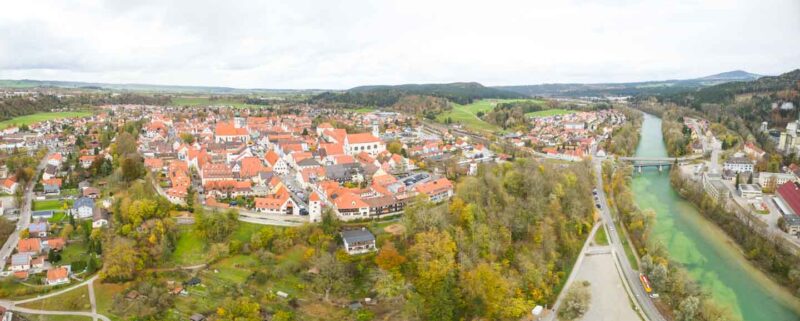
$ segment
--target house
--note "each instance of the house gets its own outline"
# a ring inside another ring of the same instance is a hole
[[[56,267],[58,268],[53,268],[47,271],[46,284],[51,286],[56,285],[69,283],[69,270],[64,267]]]
[[[750,199],[761,200],[762,196],[762,189],[758,186],[754,184],[739,184],[738,189],[741,196],[746,199]]]
[[[446,200],[453,196],[453,186],[451,182],[446,178],[439,178],[439,179],[419,184],[415,188],[417,192],[424,194],[428,196],[432,202],[438,202]]]
[[[91,155],[84,155],[79,158],[79,162],[82,168],[87,169],[91,166],[95,159],[95,156]]]
[[[58,251],[62,250],[65,246],[67,241],[63,238],[59,237],[55,238],[52,238],[47,240],[43,242],[43,245],[49,250],[53,250]]]
[[[88,188],[83,189],[82,194],[83,196],[91,199],[95,199],[99,197],[100,195],[100,191],[98,188],[92,187],[86,187]]]
[[[2,181],[2,185],[0,185],[0,191],[1,191],[8,194],[14,194],[18,186],[17,180],[16,176],[12,176],[7,178]]]
[[[245,142],[249,141],[249,137],[248,132],[246,128],[237,127],[234,123],[225,122],[221,122],[216,124],[214,134],[216,143],[233,142]]]
[[[17,249],[18,253],[23,254],[27,254],[32,256],[41,253],[42,249],[42,244],[41,239],[37,238],[26,238],[18,240]]]
[[[269,214],[292,215],[299,215],[299,207],[284,188],[280,188],[278,192],[261,198],[255,198],[255,211],[262,213]]]
[[[361,254],[376,251],[376,240],[373,234],[365,228],[343,231],[340,233],[343,241],[346,252],[351,255]]]
[[[31,213],[31,217],[33,221],[40,220],[46,220],[52,218],[54,214],[54,210],[42,210],[38,211],[34,211]]]
[[[47,195],[56,195],[60,194],[60,189],[62,184],[62,180],[58,178],[51,178],[47,179],[43,179],[42,183],[43,185],[43,192]]]
[[[58,168],[56,165],[48,164],[46,166],[42,175],[42,179],[44,180],[48,180],[56,177],[58,172]]]
[[[12,255],[11,260],[11,271],[25,271],[30,270],[31,266],[31,255],[24,253],[20,253]]]
[[[267,164],[271,167],[274,172],[279,174],[284,175],[288,173],[288,165],[275,151],[271,150],[266,153],[264,157]]]
[[[35,222],[30,224],[28,230],[29,230],[29,234],[33,237],[46,237],[48,233],[48,229],[49,227],[47,222],[45,221],[38,221],[40,222]]]
[[[93,213],[95,205],[94,200],[90,198],[86,197],[81,197],[74,202],[72,209],[72,215],[77,218],[82,219],[93,217]]]
[[[92,227],[95,228],[102,228],[108,226],[108,212],[104,209],[94,210],[93,216]]]
[[[362,200],[360,196],[350,192],[345,192],[333,196],[333,202],[339,218],[343,220],[349,220],[367,218],[369,217],[370,208],[368,204]]]

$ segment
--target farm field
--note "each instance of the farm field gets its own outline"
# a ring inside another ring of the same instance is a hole
[[[547,109],[543,110],[534,112],[526,113],[525,116],[534,118],[541,117],[546,117],[560,115],[565,115],[574,113],[577,112],[573,110],[559,109]]]
[[[8,120],[0,121],[0,129],[2,129],[13,126],[31,125],[32,124],[49,120],[68,118],[74,118],[85,117],[93,114],[90,112],[51,112],[37,113],[13,118]]]

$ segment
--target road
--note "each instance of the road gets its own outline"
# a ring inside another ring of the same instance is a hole
[[[20,231],[27,229],[30,224],[31,216],[31,209],[32,205],[33,191],[35,184],[34,180],[45,167],[50,154],[47,154],[40,162],[36,169],[36,173],[32,176],[35,178],[29,182],[25,188],[24,197],[20,209],[20,216],[17,222],[17,228],[8,238],[0,250],[0,259],[2,259],[3,270],[8,258],[16,247],[19,240]]]
[[[607,199],[603,189],[602,159],[598,158],[592,159],[596,172],[596,183],[599,202],[601,206],[600,212],[603,220],[607,227],[609,243],[612,248],[615,258],[620,265],[624,278],[627,282],[631,291],[633,292],[635,301],[637,305],[645,314],[647,319],[654,321],[663,321],[667,320],[659,313],[652,300],[642,287],[639,280],[639,271],[634,270],[627,258],[617,230],[614,226],[614,221],[609,209]]]

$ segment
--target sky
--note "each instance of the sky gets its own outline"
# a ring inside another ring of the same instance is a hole
[[[148,0],[82,1],[39,0],[35,1],[2,1],[0,13],[0,79],[30,79],[121,83],[222,86],[244,88],[309,89],[343,89],[361,85],[474,81],[487,85],[513,85],[573,82],[618,82],[693,78],[736,69],[773,76],[800,67],[800,1],[796,0],[532,0],[516,1],[424,0],[374,1],[320,0],[256,1]]]

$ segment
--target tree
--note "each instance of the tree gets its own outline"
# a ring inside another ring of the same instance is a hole
[[[375,258],[376,264],[382,269],[388,271],[393,269],[397,267],[406,262],[406,258],[399,253],[392,242],[388,242],[383,246],[382,246],[378,254]]]
[[[193,186],[193,184],[189,184],[189,187],[187,188],[186,205],[189,210],[190,211],[194,212],[195,197],[196,198],[197,197],[196,192]]]
[[[338,219],[334,211],[330,207],[326,207],[323,211],[320,225],[324,232],[329,235],[334,235],[339,232],[340,227],[341,223]]]
[[[125,281],[133,279],[138,272],[145,266],[141,256],[140,252],[136,250],[135,241],[126,238],[117,236],[110,241],[108,248],[105,252],[104,259],[104,268],[100,273],[101,279],[113,282]]]
[[[511,286],[507,280],[502,276],[498,268],[487,263],[483,262],[472,270],[465,272],[462,278],[461,287],[465,293],[465,299],[477,303],[473,308],[478,311],[477,315],[483,315],[490,319],[500,319],[503,314],[507,310],[506,299],[512,296],[510,292]],[[517,318],[522,315],[516,315]]]
[[[216,313],[218,321],[257,321],[261,320],[260,311],[260,306],[257,302],[253,302],[249,297],[244,296],[236,299],[232,299],[228,298],[221,307],[218,308]]]
[[[387,145],[387,150],[392,153],[395,154],[401,154],[403,147],[403,143],[398,140],[392,140],[394,141],[390,141]]]
[[[320,272],[312,279],[312,285],[314,289],[322,294],[324,301],[329,302],[329,297],[331,293],[339,293],[345,291],[350,284],[350,276],[346,269],[345,265],[337,260],[334,256],[327,252],[323,252],[315,258],[313,264]]]
[[[583,281],[575,284],[568,290],[558,311],[558,316],[560,319],[569,321],[577,319],[583,316],[588,310],[591,297],[591,293],[589,290],[590,285],[588,281]]]
[[[121,166],[123,178],[126,182],[131,182],[143,176],[145,172],[144,165],[143,161],[140,156],[136,155],[129,155],[124,158]]]
[[[408,250],[416,264],[415,273],[416,277],[414,284],[419,295],[425,299],[421,303],[421,311],[423,319],[434,320],[450,320],[454,318],[456,309],[454,302],[459,301],[455,288],[455,274],[456,264],[455,259],[456,245],[449,233],[434,231],[420,232],[415,237],[415,244]]]
[[[373,283],[373,288],[380,298],[385,300],[394,301],[401,300],[408,289],[408,286],[404,277],[399,271],[389,271],[378,269],[373,272],[371,276]]]
[[[202,212],[196,213],[196,230],[205,238],[213,242],[220,242],[224,241],[235,231],[239,224],[238,217],[238,211],[232,209],[222,213],[215,213],[207,214]]]
[[[677,310],[675,312],[675,321],[689,321],[696,320],[696,315],[699,310],[700,300],[695,296],[690,296],[683,299],[680,303]]]

